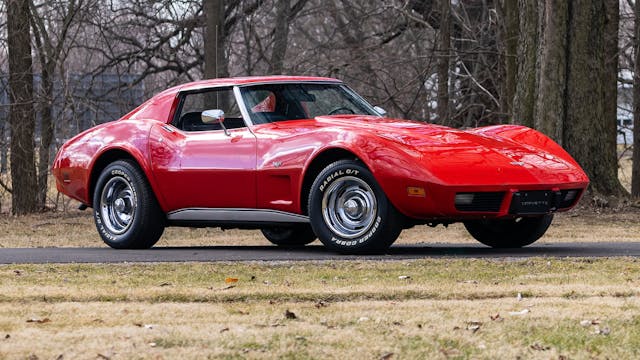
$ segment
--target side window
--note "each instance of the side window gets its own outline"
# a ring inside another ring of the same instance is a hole
[[[218,109],[224,111],[224,126],[228,129],[241,128],[246,126],[243,119],[231,88],[222,88],[220,89],[210,89],[205,91],[185,93],[182,97],[178,113],[174,119],[173,124],[180,129],[187,131],[201,131],[222,130],[222,126],[219,124],[203,123],[201,116],[203,111]]]

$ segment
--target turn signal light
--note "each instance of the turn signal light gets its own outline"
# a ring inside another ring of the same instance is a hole
[[[420,187],[407,187],[407,195],[411,197],[426,197],[426,193],[424,188]]]

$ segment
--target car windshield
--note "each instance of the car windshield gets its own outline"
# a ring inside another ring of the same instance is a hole
[[[344,85],[338,84],[300,83],[285,83],[283,84],[266,84],[242,87],[241,92],[243,100],[253,123],[258,124],[288,120],[309,119],[317,116],[347,114],[372,115],[378,115],[369,104]]]

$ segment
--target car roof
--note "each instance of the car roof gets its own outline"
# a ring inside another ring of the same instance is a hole
[[[172,105],[177,93],[184,91],[195,91],[203,89],[215,87],[238,86],[254,84],[285,83],[319,82],[334,83],[343,83],[340,80],[331,78],[321,77],[297,76],[280,76],[261,76],[209,79],[187,83],[170,88],[158,93],[142,104],[121,118],[122,119],[152,118],[166,122],[170,121]]]
[[[185,91],[196,90],[209,87],[246,85],[260,83],[294,82],[343,82],[337,79],[324,77],[298,76],[291,76],[275,75],[273,76],[260,76],[240,77],[228,78],[210,79],[192,82],[174,87],[175,91]]]

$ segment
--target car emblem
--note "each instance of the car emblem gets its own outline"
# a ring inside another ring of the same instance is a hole
[[[282,164],[283,163],[279,161],[275,161],[274,163],[273,161],[273,166],[276,167],[276,168],[281,166]]]
[[[510,163],[511,165],[520,166],[524,166],[525,164],[524,162],[518,161],[514,161]]]

